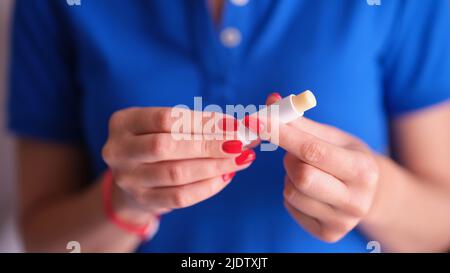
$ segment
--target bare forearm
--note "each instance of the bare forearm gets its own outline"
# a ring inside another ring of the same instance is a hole
[[[22,218],[22,225],[25,244],[28,251],[37,252],[66,252],[66,246],[69,241],[76,241],[80,243],[82,252],[128,252],[133,250],[138,245],[139,241],[138,237],[131,235],[125,233],[109,222],[105,216],[102,207],[100,183],[96,183],[81,193],[75,193],[70,196],[48,202],[27,212]]]
[[[424,181],[412,175],[388,159],[384,158],[379,158],[382,175],[376,199],[372,209],[367,218],[362,222],[361,227],[370,237],[380,241],[383,251],[402,252],[436,252],[447,251],[450,247],[450,192],[428,181]]]

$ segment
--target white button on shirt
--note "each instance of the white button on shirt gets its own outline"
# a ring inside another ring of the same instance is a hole
[[[249,0],[231,0],[231,4],[232,3],[237,6],[246,6],[244,5],[248,4]]]
[[[220,35],[220,38],[222,43],[225,47],[232,48],[238,46],[241,42],[242,37],[241,33],[238,29],[231,27],[226,27],[228,28],[223,29]]]

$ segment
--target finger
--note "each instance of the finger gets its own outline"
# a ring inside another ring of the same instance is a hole
[[[244,164],[238,165],[235,158],[230,158],[226,159],[197,159],[174,161],[168,161],[149,164],[143,164],[134,171],[130,179],[134,183],[138,183],[147,187],[163,187],[183,185],[206,179],[217,177],[242,170],[248,168],[253,161],[248,161]]]
[[[294,155],[287,153],[284,159],[284,167],[289,178],[295,188],[302,193],[312,198],[317,200],[342,209],[348,205],[350,197],[349,189],[345,184],[331,175],[321,170],[300,161]]]
[[[303,131],[313,135],[323,140],[339,146],[344,146],[358,150],[368,151],[368,147],[361,141],[355,137],[333,126],[316,122],[304,117],[301,117],[287,124],[286,125]],[[265,139],[269,136],[268,132],[276,130],[280,128],[272,128],[271,121],[277,120],[276,116],[271,117],[271,111],[261,111],[249,116],[244,124],[248,127],[249,123],[251,125],[250,129],[255,132],[260,132],[260,138]],[[279,100],[279,94],[273,93],[267,97],[266,104],[268,105],[272,104]],[[265,128],[261,130],[257,130],[256,128]]]
[[[318,168],[334,176],[343,181],[365,181],[368,176],[372,176],[372,164],[363,152],[346,149],[329,143],[308,133],[302,131],[290,126],[283,124],[279,124],[278,139],[275,143],[294,155],[300,160],[308,164]]]
[[[257,147],[261,144],[261,140],[259,139],[255,139],[257,140],[253,140],[250,144],[245,145],[245,148],[252,149],[256,148]]]
[[[327,204],[319,201],[308,196],[297,190],[290,179],[287,176],[285,179],[285,186],[283,194],[286,201],[295,208],[300,211],[316,219],[320,222],[326,222],[336,214],[333,208]]]
[[[134,159],[135,161],[151,163],[161,161],[200,158],[225,158],[234,157],[243,152],[243,145],[241,141],[237,140],[196,140],[190,135],[153,134],[147,134],[138,136],[130,136],[129,145],[122,147],[122,156]]]
[[[354,137],[332,126],[316,122],[304,117],[295,120],[288,124],[296,128],[312,134],[322,139],[330,142],[337,145],[345,145],[350,142],[354,141]],[[269,95],[266,100],[266,105],[270,105],[282,99],[282,96],[278,93],[274,92]]]
[[[297,223],[301,226],[308,232],[314,236],[319,238],[321,235],[321,226],[320,222],[316,219],[298,210],[290,204],[288,202],[284,202],[285,207],[292,216]]]
[[[337,145],[345,145],[349,143],[354,141],[354,137],[332,126],[316,122],[309,119],[302,117],[288,124],[296,128],[312,134],[322,139],[330,142]],[[267,97],[266,101],[266,105],[270,105],[282,99],[282,96],[278,93],[272,93]]]
[[[266,113],[266,111],[262,111],[257,113],[250,115],[245,116],[242,122],[244,126],[248,127],[259,135],[263,133],[268,129],[263,127],[265,126],[259,126],[263,123],[259,123],[257,117],[260,113]],[[281,95],[280,94],[275,92],[276,93],[273,93],[269,94],[266,100],[266,105],[270,105],[282,99]],[[262,137],[257,139],[259,143],[261,139],[265,139]]]
[[[352,136],[342,131],[335,127],[328,125],[319,123],[309,119],[305,117],[302,117],[288,124],[295,128],[311,134],[323,140],[339,146],[346,146],[352,144],[356,144],[357,140]]]
[[[282,99],[281,95],[280,94],[275,92],[275,93],[270,94],[267,98],[266,101],[266,105],[270,105]]]
[[[225,181],[221,175],[219,177],[208,179],[185,185],[171,187],[155,188],[150,189],[143,194],[139,199],[139,203],[146,205],[150,208],[158,207],[174,209],[183,208],[191,206],[207,199],[213,196],[222,190],[226,186],[228,185],[231,180]]]
[[[168,107],[149,107],[145,108],[132,108],[121,111],[114,115],[111,121],[118,125],[109,127],[128,128],[130,132],[137,135],[141,134],[156,133],[185,133],[208,134],[218,133],[222,131],[219,127],[220,121],[225,118],[230,119],[235,119],[232,117],[216,112],[207,112],[193,111],[184,108]]]
[[[284,194],[285,198],[285,202],[289,204],[298,211],[299,211],[315,219],[319,222],[321,229],[320,238],[328,241],[335,241],[340,238],[346,233],[355,227],[358,222],[358,218],[350,216],[343,212],[308,196],[298,191],[288,178],[285,181],[285,189]]]
[[[347,184],[356,184],[365,187],[373,187],[378,179],[377,165],[372,157],[368,156],[366,151],[354,150],[334,145],[312,135],[285,125],[280,124],[279,139],[279,145],[289,152],[296,156],[300,160],[308,164],[318,168],[328,173]]]

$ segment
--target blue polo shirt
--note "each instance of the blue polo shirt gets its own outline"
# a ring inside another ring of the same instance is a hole
[[[272,0],[226,1],[222,21],[218,26],[213,25],[205,0],[151,0],[145,1],[93,0],[71,1],[61,0],[36,1],[18,0],[14,16],[9,105],[9,127],[16,135],[44,141],[81,145],[89,155],[93,173],[98,176],[107,168],[101,157],[101,149],[107,138],[108,119],[113,112],[132,106],[156,106],[193,105],[194,96],[201,96],[205,105],[263,104],[268,93],[276,91],[284,95],[308,89],[314,90],[319,106],[307,113],[308,118],[336,126],[361,138],[375,151],[383,153],[388,150],[388,123],[397,116],[447,100],[450,96],[450,9],[447,0],[382,0],[380,5],[370,5],[371,1],[361,0],[334,1],[322,0]],[[338,243],[330,244],[319,241],[300,228],[284,209],[282,197],[284,171],[282,165],[283,150],[279,149],[275,152],[258,152],[256,161],[248,170],[238,173],[233,182],[218,195],[193,207],[177,210],[163,217],[159,232],[150,242],[142,244],[136,251],[160,252],[366,252],[367,239],[356,228]]]

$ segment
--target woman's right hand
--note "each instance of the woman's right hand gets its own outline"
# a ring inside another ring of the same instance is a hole
[[[200,128],[195,124],[183,124],[183,134],[172,133],[175,122],[180,122],[179,118],[173,117],[173,108],[150,108],[131,108],[115,112],[110,120],[108,140],[103,148],[103,157],[112,171],[117,191],[123,197],[116,199],[121,201],[120,207],[126,203],[126,206],[135,205],[140,210],[158,215],[180,208],[188,207],[200,202],[216,194],[229,184],[235,173],[249,167],[256,157],[252,149],[243,150],[240,140],[225,138],[224,131],[235,131],[237,126],[237,120],[220,114],[207,112],[198,112],[182,109],[175,110],[189,117],[188,122],[201,118]],[[207,136],[202,129],[212,119],[217,122],[220,132],[213,132]],[[179,140],[181,135],[185,136],[191,136],[190,140]],[[130,199],[132,202],[122,202]]]

